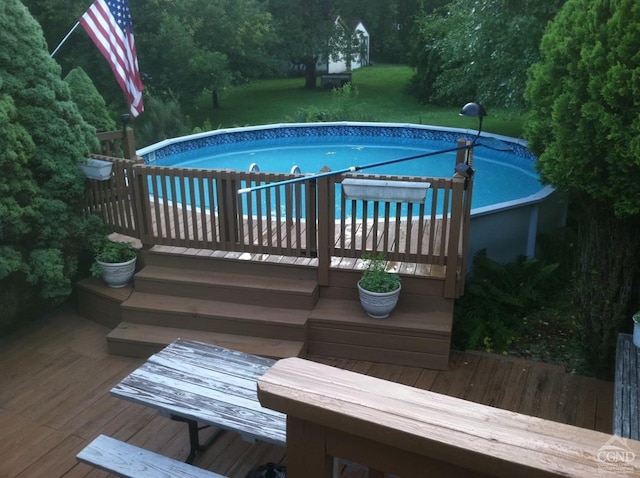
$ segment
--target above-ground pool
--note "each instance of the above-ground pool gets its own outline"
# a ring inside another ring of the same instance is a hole
[[[459,138],[472,139],[475,133],[471,130],[449,129],[418,125],[370,123],[315,123],[311,124],[286,124],[219,130],[164,141],[137,151],[146,163],[168,166],[216,169],[257,170],[264,172],[314,174],[325,167],[335,171],[354,166],[360,167],[392,159],[410,157],[456,147]],[[564,205],[552,194],[553,190],[540,184],[535,168],[535,158],[522,141],[511,138],[484,134],[474,152],[475,178],[472,203],[472,217],[470,235],[470,254],[484,248],[495,260],[508,261],[520,255],[534,256],[536,236],[539,232],[547,232],[562,225],[564,220]],[[455,151],[363,170],[362,174],[389,174],[407,176],[452,177],[455,160]]]

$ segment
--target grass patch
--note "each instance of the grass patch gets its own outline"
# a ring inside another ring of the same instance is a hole
[[[319,109],[331,103],[332,91],[320,89],[312,90],[304,89],[304,78],[283,78],[257,81],[245,86],[229,88],[220,94],[221,108],[213,110],[210,96],[202,96],[195,110],[187,113],[192,123],[209,129],[291,122],[300,109],[311,108]],[[473,129],[477,128],[477,121],[472,118],[463,118],[458,115],[461,105],[442,107],[422,104],[407,92],[407,86],[413,74],[412,68],[401,65],[375,65],[353,71],[353,86],[358,90],[357,101],[358,109],[377,122],[410,123]],[[484,122],[485,131],[520,138],[522,131],[522,116],[503,110],[491,110]]]

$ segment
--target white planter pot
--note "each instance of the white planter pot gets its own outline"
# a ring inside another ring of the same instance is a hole
[[[108,180],[111,178],[113,163],[106,161],[94,159],[87,159],[86,162],[79,164],[80,169],[81,169],[87,178],[99,180]]]
[[[634,323],[633,338],[633,342],[636,347],[640,347],[640,312],[636,313],[632,317]]]
[[[127,262],[121,263],[107,263],[99,261],[95,261],[103,268],[103,273],[102,278],[109,287],[114,288],[121,288],[126,286],[132,279],[135,272],[136,258],[135,258]]]
[[[401,287],[392,292],[380,293],[372,292],[361,288],[359,281],[358,283],[358,288],[361,305],[369,317],[379,319],[387,318],[396,306],[400,295]]]

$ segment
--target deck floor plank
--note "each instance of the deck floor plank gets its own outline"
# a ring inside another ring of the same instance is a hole
[[[101,478],[108,474],[76,462],[75,455],[95,437],[102,433],[177,459],[184,459],[189,450],[185,424],[171,421],[150,409],[109,396],[109,391],[114,384],[142,363],[141,359],[108,355],[105,341],[108,328],[82,318],[69,306],[64,306],[21,332],[0,340],[0,450],[0,477],[30,477]],[[376,364],[362,361],[311,357],[327,364],[370,375],[515,411],[548,418],[611,433],[614,384],[567,373],[557,366],[475,352],[459,352],[453,351],[449,371],[438,371]],[[269,461],[282,462],[286,459],[284,449],[275,445],[245,442],[236,434],[224,431],[211,448],[196,458],[195,465],[236,478],[243,478],[252,467]],[[349,477],[367,476],[352,468]],[[204,438],[216,430],[202,431]]]

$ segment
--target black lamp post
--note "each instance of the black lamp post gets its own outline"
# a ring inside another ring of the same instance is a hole
[[[474,102],[470,102],[463,106],[459,114],[460,116],[477,117],[479,118],[479,124],[478,131],[472,142],[472,145],[477,140],[481,133],[482,129],[482,125],[483,119],[487,114],[486,110],[483,106],[479,104]]]
[[[463,106],[460,112],[460,116],[477,117],[479,120],[479,124],[477,133],[469,146],[470,149],[476,146],[476,143],[481,133],[482,129],[483,118],[487,116],[486,109],[481,105],[474,102],[470,102]],[[455,168],[455,172],[467,180],[471,178],[475,171],[468,162],[468,156],[464,163],[457,164]],[[466,187],[466,180],[465,182],[465,189]]]
[[[130,114],[128,113],[126,113],[121,115],[121,122],[123,129],[123,134],[126,133],[126,130],[131,118]]]

